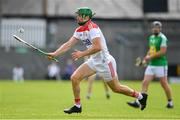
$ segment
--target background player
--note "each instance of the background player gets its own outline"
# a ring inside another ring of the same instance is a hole
[[[93,83],[96,77],[96,74],[95,74],[91,76],[90,76],[87,78],[88,82],[88,86],[86,98],[89,99],[91,98],[92,90]],[[103,80],[103,83],[105,91],[105,95],[107,99],[110,99],[110,95],[109,90],[107,85]]]
[[[102,77],[107,83],[110,88],[111,88],[113,92],[119,93],[137,98],[141,104],[141,110],[142,110],[146,107],[146,103],[147,95],[144,93],[140,93],[128,87],[129,86],[122,85],[119,83],[117,74],[116,69],[116,62],[114,58],[110,55],[107,48],[106,41],[100,29],[96,24],[91,21],[91,19],[94,14],[93,14],[91,9],[86,7],[82,7],[82,8],[77,9],[77,22],[80,26],[75,31],[73,36],[65,43],[58,48],[55,52],[49,53],[49,59],[51,59],[56,56],[61,55],[67,51],[75,45],[79,41],[81,41],[86,45],[87,49],[83,51],[79,51],[77,50],[72,53],[72,56],[73,60],[77,60],[81,58],[86,56],[90,56],[90,57],[87,62],[84,63],[77,68],[71,77],[72,85],[75,101],[75,105],[69,109],[65,109],[64,112],[69,114],[74,113],[80,113],[82,110],[82,108],[80,100],[80,82],[86,77],[88,77],[96,73]]]
[[[153,34],[148,38],[149,44],[149,50],[143,61],[144,63],[148,63],[148,65],[146,69],[144,79],[142,83],[142,91],[143,93],[147,93],[150,82],[155,78],[159,78],[160,80],[161,85],[163,88],[165,92],[168,102],[166,107],[169,108],[173,108],[172,95],[171,89],[168,83],[167,72],[168,74],[168,64],[166,56],[167,50],[167,39],[165,35],[161,32],[162,28],[162,26],[161,22],[157,21],[156,21],[152,23],[152,32]],[[133,102],[128,102],[128,106],[129,105],[133,107],[139,107],[140,105],[138,101],[137,100]]]

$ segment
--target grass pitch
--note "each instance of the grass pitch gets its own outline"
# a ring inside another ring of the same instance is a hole
[[[110,101],[106,99],[102,82],[100,81],[95,82],[93,88],[93,92],[92,96],[90,100],[86,100],[87,82],[85,81],[81,83],[81,100],[83,107],[83,112],[80,114],[72,114],[68,115],[63,113],[63,109],[69,107],[73,106],[73,96],[70,82],[54,81],[40,81],[36,80],[32,81],[26,81],[22,83],[17,84],[12,81],[4,80],[0,80],[0,119],[89,119],[93,120],[100,119],[180,119],[180,84],[171,84],[172,89],[173,93],[173,97],[175,106],[174,109],[168,109],[164,106],[166,106],[166,98],[164,92],[160,86],[159,82],[152,82],[149,89],[149,96],[147,108],[143,111],[129,107],[125,102],[134,100],[133,98],[118,94],[112,93],[111,91],[111,96]],[[129,86],[135,89],[140,90],[141,82],[128,82],[122,81],[121,83]]]

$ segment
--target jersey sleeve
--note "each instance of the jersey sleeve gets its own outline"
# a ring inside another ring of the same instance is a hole
[[[73,37],[77,38],[75,39],[80,39],[80,38],[77,32],[75,31],[73,35]]]
[[[97,37],[100,37],[100,33],[99,29],[95,28],[94,28],[90,30],[90,36],[91,40],[92,40]]]
[[[168,41],[166,37],[164,36],[163,35],[161,43],[161,47],[167,47],[167,41]]]

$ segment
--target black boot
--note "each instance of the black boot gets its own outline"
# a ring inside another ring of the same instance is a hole
[[[74,105],[74,106],[68,109],[64,109],[64,112],[69,114],[74,113],[81,113],[82,111],[82,107],[80,107],[80,108]]]
[[[145,93],[141,93],[143,97],[141,100],[138,100],[141,105],[140,104],[141,110],[144,110],[146,106],[146,103],[148,95]]]
[[[110,94],[106,94],[106,98],[109,99],[110,99]]]
[[[168,103],[166,107],[169,109],[172,109],[174,106]]]
[[[134,102],[127,102],[128,105],[135,108],[139,108],[140,106],[140,104],[136,101],[132,101]]]

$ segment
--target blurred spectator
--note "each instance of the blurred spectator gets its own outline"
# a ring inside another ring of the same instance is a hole
[[[72,74],[75,70],[76,69],[75,65],[74,65],[72,60],[70,59],[68,59],[67,62],[67,66],[66,66],[64,74],[62,75],[62,79],[65,80],[70,80],[70,78]]]
[[[13,69],[12,73],[13,71],[13,80],[16,82],[23,82],[24,80],[24,71],[23,67],[21,67],[18,63]]]
[[[49,65],[48,66],[48,72],[46,78],[46,79],[51,80],[59,80],[60,78],[60,67],[54,62],[53,62]]]

